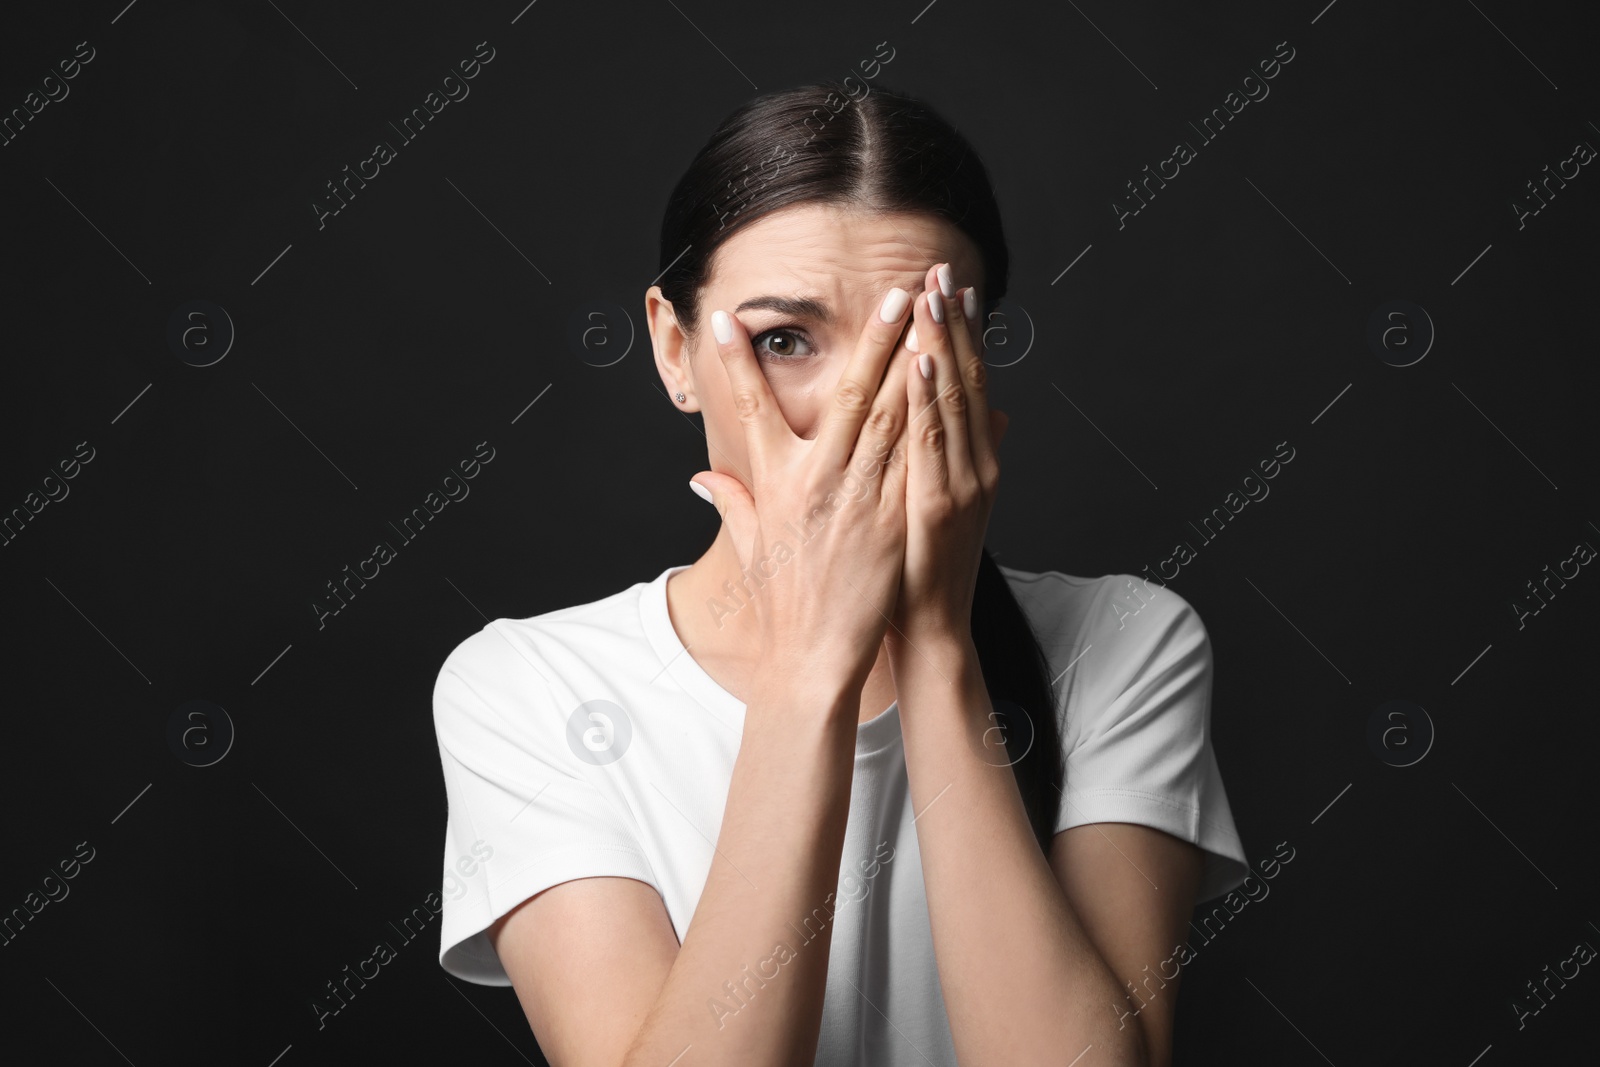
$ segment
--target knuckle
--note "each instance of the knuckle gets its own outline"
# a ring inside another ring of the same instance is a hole
[[[957,510],[957,504],[947,492],[935,493],[933,497],[921,507],[926,518],[936,524],[942,525],[947,524],[955,517]]]
[[[941,391],[940,398],[941,405],[954,413],[960,414],[965,412],[967,405],[966,391],[958,381],[948,385]]]
[[[839,387],[835,395],[836,402],[841,410],[850,413],[859,412],[867,406],[871,399],[864,388],[856,381],[844,381]]]
[[[889,408],[879,406],[874,408],[867,420],[868,427],[875,433],[886,439],[894,436],[897,424],[897,417],[895,412]]]
[[[921,426],[917,433],[917,439],[919,444],[924,450],[932,452],[942,452],[944,446],[945,434],[942,422],[936,419],[930,419]]]
[[[981,391],[986,388],[988,376],[986,366],[981,358],[975,358],[970,360],[965,368],[965,377],[969,384],[976,390]]]
[[[735,409],[740,420],[746,423],[757,421],[762,414],[762,402],[760,396],[755,390],[747,388],[737,388],[733,397]]]

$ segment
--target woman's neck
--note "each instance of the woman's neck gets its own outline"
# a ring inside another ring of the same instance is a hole
[[[753,605],[762,596],[756,573],[744,573],[725,524],[711,545],[693,564],[667,579],[667,602],[672,625],[690,656],[723,688],[743,702],[760,656],[758,621]],[[883,712],[896,698],[886,651],[880,644],[877,658],[862,689],[857,721],[864,722]]]

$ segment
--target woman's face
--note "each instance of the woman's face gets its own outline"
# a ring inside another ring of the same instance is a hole
[[[866,324],[890,288],[897,286],[917,296],[930,266],[949,261],[955,287],[976,286],[980,305],[984,295],[980,253],[968,237],[944,219],[928,215],[865,213],[828,205],[803,204],[778,211],[742,229],[715,252],[711,280],[702,293],[696,346],[687,348],[668,306],[653,286],[646,297],[657,364],[669,394],[682,391],[688,399],[678,408],[703,413],[711,469],[748,481],[744,429],[734,410],[729,380],[709,327],[711,312],[720,309],[739,319],[750,336],[751,347],[790,428],[800,438],[813,439]],[[977,346],[981,324],[970,329]]]

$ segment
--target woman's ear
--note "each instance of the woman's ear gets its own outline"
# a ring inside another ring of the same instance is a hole
[[[646,315],[656,367],[668,394],[677,408],[684,411],[696,411],[698,407],[695,397],[692,365],[687,341],[672,305],[662,294],[659,286],[653,285],[646,292]],[[681,401],[676,400],[679,393],[685,398]]]

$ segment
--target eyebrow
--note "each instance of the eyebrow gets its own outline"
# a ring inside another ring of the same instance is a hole
[[[734,310],[738,313],[748,310],[768,310],[792,317],[818,322],[825,325],[833,325],[834,317],[829,305],[823,300],[807,297],[785,297],[774,295],[762,295],[742,301]],[[915,290],[908,290],[914,298],[924,290],[920,287]]]
[[[825,302],[814,298],[795,298],[772,295],[764,295],[748,299],[740,303],[735,309],[735,313],[751,310],[768,310],[789,316],[829,324],[834,320],[831,311]]]

